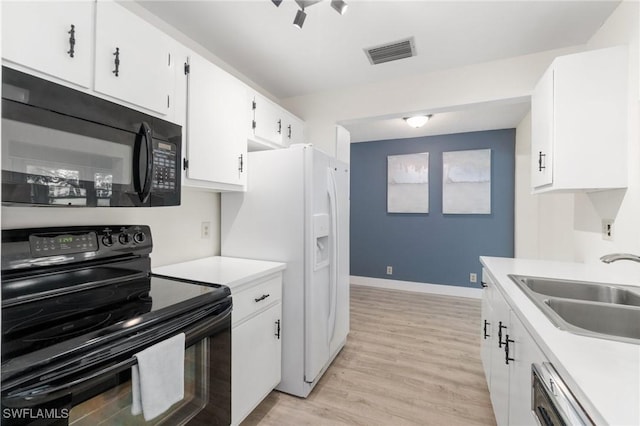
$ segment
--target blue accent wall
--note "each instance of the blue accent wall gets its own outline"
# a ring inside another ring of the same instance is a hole
[[[476,132],[395,140],[376,141],[351,144],[351,168],[350,275],[397,280],[478,288],[481,275],[480,255],[514,257],[514,190],[515,168],[515,129]],[[491,215],[442,214],[442,152],[491,148]],[[387,155],[429,152],[429,214],[408,214],[386,213],[387,172]],[[471,284],[468,277],[471,272],[478,273],[478,284]],[[393,266],[393,275],[386,275],[386,265]]]

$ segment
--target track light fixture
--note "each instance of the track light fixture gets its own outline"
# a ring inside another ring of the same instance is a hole
[[[343,15],[347,10],[348,6],[346,2],[342,0],[331,0],[331,5],[333,9],[337,11],[340,15]]]
[[[304,22],[306,17],[306,13],[305,10],[306,8],[322,1],[323,0],[294,0],[300,8],[297,12],[293,24],[298,28],[302,28]],[[343,0],[331,0],[331,4],[332,8],[342,15],[345,13],[348,7],[347,3]],[[270,0],[276,7],[279,7],[283,0]]]
[[[306,12],[305,14],[304,9],[301,9],[297,11],[293,24],[297,28],[301,29],[304,23],[306,16]]]

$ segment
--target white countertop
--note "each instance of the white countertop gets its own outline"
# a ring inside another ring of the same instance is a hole
[[[284,270],[287,267],[285,263],[227,257],[215,256],[169,265],[153,268],[152,273],[162,275],[187,279],[209,283],[227,285],[231,290],[232,294],[245,284],[255,280]]]
[[[574,263],[489,257],[480,257],[481,262],[501,288],[502,292],[514,311],[532,335],[549,360],[556,368],[564,380],[597,423],[605,422],[611,425],[640,425],[640,345],[577,335],[556,328],[546,316],[508,276],[510,274],[640,286],[640,264],[637,274],[630,275],[615,271],[610,265],[593,265]]]

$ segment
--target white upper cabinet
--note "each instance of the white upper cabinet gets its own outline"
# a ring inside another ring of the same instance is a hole
[[[279,148],[283,146],[283,110],[278,106],[263,96],[255,92],[249,92],[249,100],[253,116],[251,123],[251,128],[249,136],[250,144],[253,142],[259,150],[262,144],[264,149],[269,148]]]
[[[185,185],[224,190],[244,190],[246,183],[247,149],[246,125],[249,115],[246,105],[247,93],[246,86],[234,77],[193,52],[189,57],[187,80],[186,161],[187,165]]]
[[[287,111],[283,111],[283,121],[282,144],[284,146],[288,146],[292,144],[300,143],[304,143],[304,122]]]
[[[258,150],[284,148],[292,144],[304,142],[304,122],[278,105],[253,90],[249,90],[248,95],[248,103],[250,115],[248,130],[249,130],[248,139],[249,150]]]
[[[553,68],[549,68],[538,83],[532,97],[532,112],[531,116],[532,124],[532,142],[531,146],[532,152],[532,187],[537,188],[553,183],[553,138],[554,112],[553,105],[554,73]]]
[[[163,115],[168,115],[171,110],[171,101],[174,89],[174,62],[171,56],[176,44],[169,36],[115,2],[114,1],[97,1],[96,20],[95,67],[95,91]]]
[[[58,2],[11,1],[2,1],[2,56],[5,60],[78,85],[84,88],[89,88],[91,84],[92,68],[92,56],[94,37],[94,24],[93,17],[94,3],[90,1]]]
[[[532,108],[531,112],[532,128],[532,192],[559,191],[574,191],[622,188],[627,186],[627,120],[628,82],[627,47],[614,47],[558,57],[544,74],[532,93]]]

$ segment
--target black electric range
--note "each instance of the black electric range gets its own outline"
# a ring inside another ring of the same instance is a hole
[[[31,424],[30,419],[7,417],[5,408],[63,407],[67,409],[103,391],[107,382],[112,382],[115,376],[125,373],[121,381],[130,378],[127,374],[135,361],[134,354],[181,331],[186,334],[186,348],[203,339],[230,334],[231,295],[228,287],[184,280],[155,277],[151,275],[149,255],[152,249],[152,235],[148,226],[136,225],[116,226],[112,225],[6,230],[2,232],[2,390],[3,424]],[[230,358],[230,353],[222,357],[217,353],[215,362]],[[223,401],[220,412],[227,411],[230,394],[228,403]],[[221,346],[230,351],[230,338]],[[230,424],[222,413],[220,424]],[[59,418],[49,424],[67,424]]]

